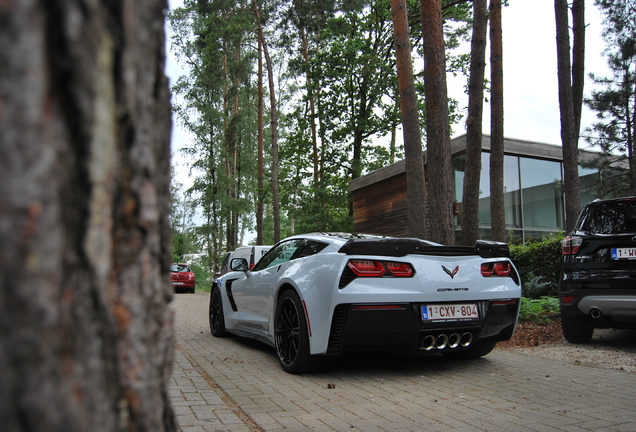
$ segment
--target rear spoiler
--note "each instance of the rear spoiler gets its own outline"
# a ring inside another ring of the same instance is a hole
[[[490,241],[478,240],[474,247],[464,246],[451,246],[435,245],[419,239],[407,238],[383,238],[379,239],[351,239],[340,248],[339,252],[349,255],[375,255],[397,257],[413,254],[444,256],[463,256],[478,255],[484,258],[506,257],[510,257],[508,245],[505,243]]]

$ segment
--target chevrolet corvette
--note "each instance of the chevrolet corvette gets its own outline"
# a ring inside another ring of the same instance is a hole
[[[420,239],[383,237],[337,233],[315,233],[290,237],[279,242],[250,269],[245,258],[233,259],[230,264],[231,271],[215,280],[210,297],[209,320],[212,334],[217,338],[232,334],[256,339],[274,347],[281,367],[288,373],[307,373],[323,368],[342,352],[357,350],[387,350],[436,353],[453,358],[476,358],[488,354],[498,342],[512,338],[518,320],[521,292],[520,277],[510,258],[507,244],[479,240],[474,247],[446,246]]]

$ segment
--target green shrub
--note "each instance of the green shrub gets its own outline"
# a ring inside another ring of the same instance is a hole
[[[537,299],[521,298],[520,313],[519,321],[527,321],[539,324],[545,324],[551,321],[558,319],[559,315],[559,301],[558,297],[549,297],[545,296]]]
[[[510,245],[510,249],[511,257],[520,274],[523,288],[523,296],[535,299],[544,296],[557,296],[561,265],[561,243],[564,237],[563,235],[552,235],[539,242],[526,243],[521,245]]]

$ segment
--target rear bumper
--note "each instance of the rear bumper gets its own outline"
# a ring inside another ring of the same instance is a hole
[[[190,282],[174,282],[173,280],[172,285],[175,291],[194,291],[196,286],[196,283]]]
[[[508,340],[513,336],[519,314],[519,299],[500,302],[488,301],[476,301],[480,318],[474,320],[439,322],[428,322],[421,319],[420,303],[410,303],[394,305],[390,308],[379,305],[340,304],[335,309],[331,326],[327,354],[338,354],[344,351],[376,349],[386,349],[410,352],[452,350],[459,351],[468,347],[472,341],[479,339],[498,341]]]
[[[633,289],[626,292],[624,290],[574,290],[561,293],[561,313],[565,315],[574,316],[585,316],[590,317],[592,322],[594,322],[596,327],[614,327],[622,323],[632,323],[636,326],[636,293]]]
[[[602,269],[593,271],[573,271],[565,267],[559,290],[561,301],[560,306],[562,314],[570,316],[589,317],[596,327],[620,327],[622,323],[636,323],[636,274],[632,271]]]

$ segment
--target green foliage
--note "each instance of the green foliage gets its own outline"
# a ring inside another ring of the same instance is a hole
[[[387,165],[403,155],[403,148],[387,149],[382,139],[394,133],[400,121],[390,0],[326,0],[322,2],[288,1],[259,3],[264,31],[272,56],[278,109],[278,135],[281,237],[302,231],[352,231],[351,199],[347,184],[352,179]],[[185,199],[175,199],[172,216],[175,258],[206,249],[210,257],[201,266],[212,273],[224,251],[234,248],[244,232],[252,230],[257,198],[261,197],[265,207],[263,242],[273,244],[271,177],[272,165],[269,120],[269,88],[264,87],[264,187],[258,191],[256,162],[257,112],[257,66],[256,19],[251,0],[185,1],[182,7],[169,13],[172,48],[189,70],[173,87],[175,117],[193,136],[191,145],[181,151],[189,160],[194,185],[180,195],[197,208],[197,230],[178,222],[185,216]],[[466,74],[469,57],[453,55],[452,51],[467,38],[472,7],[469,3],[445,1],[444,13],[449,71]],[[414,52],[422,45],[421,24],[416,17],[419,6],[418,0],[409,0]],[[421,72],[416,79],[420,110],[424,112],[423,79]],[[457,121],[457,103],[450,101],[451,122]],[[416,69],[421,71],[423,64],[420,57]],[[422,129],[426,119],[421,115]]]
[[[536,299],[522,298],[520,308],[520,320],[532,322],[538,324],[545,324],[559,318],[559,298],[544,296]]]
[[[512,259],[520,274],[523,288],[523,293],[524,297],[536,298],[545,295],[557,295],[561,266],[562,255],[561,254],[561,243],[564,237],[561,233],[561,235],[552,235],[543,239],[542,241],[509,246]]]
[[[211,281],[210,277],[211,275],[206,266],[197,261],[190,264],[191,270],[195,274],[196,282],[196,291],[203,292],[211,292]]]
[[[629,171],[633,173],[635,169],[633,155],[636,148],[633,120],[636,103],[636,89],[634,85],[636,78],[636,20],[634,20],[634,3],[614,0],[596,0],[596,4],[603,15],[603,36],[607,47],[604,54],[607,58],[607,64],[611,72],[610,77],[600,77],[593,74],[589,74],[599,90],[593,90],[591,97],[584,101],[596,113],[597,121],[585,131],[585,138],[589,145],[600,149],[600,156],[586,165],[597,170],[599,174],[598,186],[594,193],[602,197],[612,197],[636,194],[636,178],[630,178]],[[621,166],[631,169],[616,169]]]

